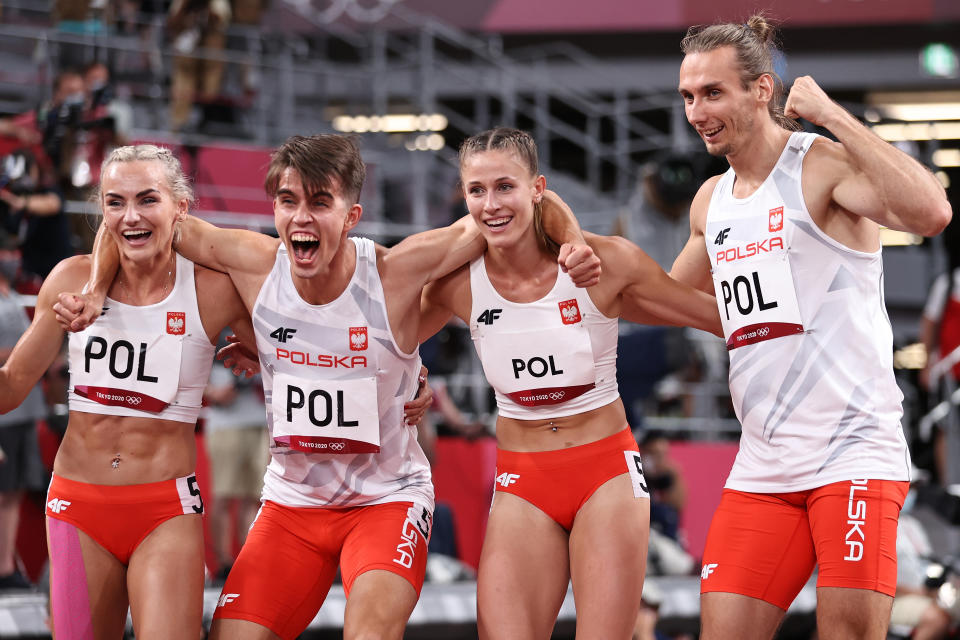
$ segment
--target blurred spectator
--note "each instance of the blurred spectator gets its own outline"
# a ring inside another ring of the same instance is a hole
[[[59,32],[75,36],[99,36],[105,34],[110,21],[113,2],[109,0],[55,0],[53,8],[53,17],[56,28]],[[61,68],[71,65],[82,65],[97,54],[92,42],[72,41],[59,43],[58,52],[59,65]]]
[[[694,568],[695,560],[684,548],[680,541],[679,520],[687,499],[686,486],[679,465],[670,457],[669,450],[670,442],[662,432],[651,430],[644,435],[641,444],[642,466],[650,496],[650,534],[648,546],[648,575],[688,575]]]
[[[615,223],[613,233],[623,236],[635,243],[656,261],[665,271],[669,272],[675,259],[689,238],[689,207],[701,183],[708,177],[701,165],[705,163],[700,154],[668,152],[655,158],[644,165],[636,190]]]
[[[42,137],[38,131],[34,128],[26,125],[12,118],[0,118],[0,136],[10,138],[17,141],[18,145],[32,145],[41,142]]]
[[[219,566],[215,575],[218,581],[224,581],[234,560],[234,539],[241,547],[259,508],[263,476],[269,459],[266,417],[259,375],[252,378],[237,377],[224,367],[214,366],[204,396],[206,407],[204,415],[205,441],[211,467],[213,503],[209,513],[214,548]]]
[[[65,69],[55,77],[52,98],[37,111],[38,127],[42,133],[43,148],[53,168],[58,185],[63,192],[72,188],[73,166],[86,99],[86,89],[82,74],[74,69]]]
[[[258,52],[260,33],[259,29],[263,13],[267,7],[269,0],[232,0],[232,23],[244,30],[239,36],[244,40],[237,48],[251,54]],[[250,96],[257,92],[260,82],[257,70],[251,64],[247,63],[241,68],[243,90],[245,95]]]
[[[16,238],[22,257],[22,279],[28,290],[33,290],[58,262],[74,254],[68,221],[63,210],[63,200],[55,188],[45,186],[40,173],[40,167],[31,151],[20,149],[3,158],[0,176],[0,222],[7,233]]]
[[[100,166],[105,158],[113,148],[128,144],[128,134],[132,125],[132,107],[116,95],[108,67],[103,62],[94,62],[86,66],[83,73],[85,96],[85,101],[82,119],[82,143],[77,151],[84,156],[74,163],[73,185],[77,187],[86,187],[98,184]]]
[[[960,358],[960,353],[950,356],[960,345],[960,243],[960,225],[954,221],[944,233],[944,240],[948,255],[948,270],[936,278],[929,292],[922,316],[920,327],[920,340],[926,349],[927,361],[919,376],[920,384],[926,389],[933,391],[942,389],[949,393],[960,378],[960,359],[954,360],[955,364],[938,379],[932,379],[931,370],[942,358]],[[942,428],[934,433],[934,464],[938,479],[942,482],[946,479],[946,443]],[[941,384],[949,381],[949,386]]]
[[[79,34],[99,34],[105,32],[107,18],[112,3],[107,0],[54,0],[54,15],[57,26],[60,31]],[[75,59],[71,62],[75,64],[79,61]]]
[[[47,485],[49,479],[41,461],[37,442],[36,421],[44,418],[46,412],[42,392],[38,384],[15,410],[0,416],[0,590],[31,588],[30,582],[17,569],[15,557],[15,543],[19,523],[20,505],[26,491],[42,492]],[[30,324],[17,296],[12,293],[7,275],[0,269],[0,363],[6,361],[13,347]]]
[[[679,517],[686,503],[687,495],[686,486],[679,465],[669,456],[670,443],[664,433],[656,430],[649,430],[644,435],[641,443],[642,461],[644,474],[651,497],[651,528],[655,528],[661,533],[676,541],[679,537]]]
[[[167,25],[174,53],[171,93],[171,131],[181,131],[187,126],[195,101],[210,102],[219,96],[224,65],[223,61],[214,57],[225,48],[226,31],[231,19],[231,9],[228,0],[174,0],[169,11]]]

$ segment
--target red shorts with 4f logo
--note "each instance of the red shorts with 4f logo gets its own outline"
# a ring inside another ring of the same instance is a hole
[[[533,504],[569,532],[579,510],[601,485],[620,475],[630,474],[635,498],[650,498],[644,478],[638,446],[629,427],[611,436],[586,444],[559,450],[528,452],[497,450],[495,491],[513,494]]]
[[[909,486],[908,482],[872,479],[844,481],[805,491],[769,494],[750,493],[725,489],[708,533],[701,572],[701,593],[718,592],[735,593],[761,599],[786,610],[812,574],[814,566],[818,566],[817,586],[867,589],[894,596],[897,575],[896,537],[899,514]]]
[[[124,565],[128,564],[135,549],[154,529],[167,520],[180,515],[199,515],[203,513],[203,504],[195,475],[158,482],[132,485],[98,485],[81,482],[54,475],[47,491],[46,517],[70,523],[83,531]]]
[[[213,618],[243,619],[264,626],[285,640],[296,638],[313,619],[326,597],[339,564],[344,587],[348,595],[356,578],[364,572],[376,569],[390,572],[405,578],[419,595],[424,579],[432,515],[427,509],[409,502],[397,502],[350,508],[320,508],[290,507],[267,501],[262,508],[225,583]]]

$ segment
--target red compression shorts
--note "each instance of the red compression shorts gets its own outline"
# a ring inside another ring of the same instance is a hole
[[[80,482],[54,475],[48,488],[46,510],[47,517],[69,523],[83,531],[125,565],[129,563],[130,557],[141,541],[163,522],[179,515],[203,513],[203,504],[195,475],[160,482],[132,485],[97,485]]]
[[[629,473],[632,479],[635,497],[650,497],[643,475],[638,446],[629,428],[616,434],[591,443],[565,449],[535,452],[519,452],[497,449],[495,490],[515,495],[534,505],[569,532],[579,510],[601,485],[622,474]]]
[[[770,494],[750,493],[725,489],[712,521],[705,546],[701,576],[701,593],[724,592],[740,594],[760,599],[786,610],[809,578],[815,565],[819,566],[817,586],[867,589],[894,596],[897,575],[896,540],[898,516],[909,486],[909,482],[874,480],[846,480],[805,491]]]
[[[432,516],[429,511],[410,502],[395,502],[352,508],[323,508],[289,507],[268,501],[263,506],[224,585],[214,618],[247,620],[265,627],[285,640],[296,638],[308,626],[325,600],[339,564],[345,589],[348,595],[356,578],[363,573],[376,569],[388,571],[406,579],[419,594],[423,584]]]

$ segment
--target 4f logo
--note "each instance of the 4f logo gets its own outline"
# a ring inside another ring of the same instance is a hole
[[[576,299],[570,299],[572,300],[563,301],[558,303],[562,321],[566,325],[579,323],[582,320]]]
[[[483,311],[477,319],[477,323],[480,324],[492,325],[494,321],[502,314],[503,309],[489,309]]]
[[[274,338],[281,343],[285,343],[295,334],[297,330],[290,328],[279,327],[268,335],[273,338]]]
[[[218,600],[217,607],[222,607],[236,600],[240,595],[236,593],[223,593]]]
[[[702,580],[706,580],[715,570],[719,566],[716,562],[702,565],[701,578]]]
[[[508,487],[516,482],[520,478],[519,474],[514,474],[505,472],[500,474],[496,478],[496,482],[504,487]]]
[[[167,320],[166,333],[173,335],[184,335],[185,331],[185,312],[167,312]]]
[[[723,245],[728,236],[729,232],[730,232],[731,228],[724,228],[718,233],[714,242],[715,245]]]
[[[63,500],[58,498],[54,498],[47,503],[47,507],[54,513],[58,514],[66,510],[71,503],[71,502]]]
[[[350,350],[357,351],[366,350],[368,345],[367,327],[349,327],[349,343]]]

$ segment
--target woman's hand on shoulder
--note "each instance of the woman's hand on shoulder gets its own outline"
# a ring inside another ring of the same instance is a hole
[[[561,270],[569,275],[576,286],[580,288],[586,288],[598,284],[602,271],[601,259],[587,242],[569,242],[561,245],[557,260]]]

